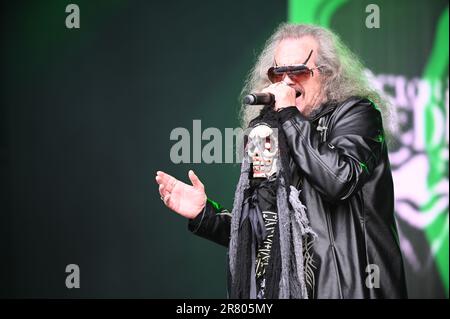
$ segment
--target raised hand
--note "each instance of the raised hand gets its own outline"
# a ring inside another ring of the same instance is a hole
[[[157,171],[156,181],[159,185],[159,190],[160,196],[166,206],[180,215],[190,219],[194,218],[202,211],[206,204],[207,197],[205,191],[204,185],[195,174],[192,170],[190,170],[188,176],[192,184],[192,186],[180,181],[172,176],[161,171]]]

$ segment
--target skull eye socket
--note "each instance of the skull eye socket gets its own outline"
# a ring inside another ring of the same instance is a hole
[[[270,136],[267,136],[265,139],[265,144],[264,146],[265,150],[270,150],[271,148],[271,140]]]

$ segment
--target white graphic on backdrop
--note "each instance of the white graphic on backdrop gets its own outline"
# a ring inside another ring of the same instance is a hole
[[[448,81],[430,80],[415,78],[410,79],[401,75],[388,75],[384,74],[376,75],[368,71],[369,78],[374,86],[386,94],[395,113],[398,124],[394,134],[394,140],[389,149],[389,155],[393,173],[396,200],[395,205],[397,217],[414,228],[424,231],[439,217],[446,213],[446,222],[442,226],[437,235],[432,237],[431,250],[433,256],[441,247],[448,233],[448,211],[449,203],[448,196],[449,190],[448,169],[449,113],[449,96]],[[422,267],[409,240],[404,236],[400,236],[400,243],[405,257],[414,269],[418,270]],[[428,179],[431,172],[440,172],[440,180],[430,185]],[[432,120],[426,121],[426,112],[427,112]],[[431,155],[426,151],[430,149],[435,151]],[[430,135],[427,139],[426,134]]]

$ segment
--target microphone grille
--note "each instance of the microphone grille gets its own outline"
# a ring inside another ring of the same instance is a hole
[[[246,104],[251,105],[255,103],[256,99],[254,95],[250,94],[245,96],[243,101],[245,105]]]

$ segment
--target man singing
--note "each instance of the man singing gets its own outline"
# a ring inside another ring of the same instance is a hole
[[[258,107],[244,105],[241,111],[243,126],[250,129],[238,184],[231,213],[207,197],[204,186],[193,171],[188,172],[192,187],[159,170],[156,177],[161,198],[168,208],[189,219],[189,229],[196,234],[228,247],[228,295],[233,298],[407,298],[402,258],[394,215],[394,192],[383,123],[388,124],[389,110],[384,100],[368,84],[363,67],[354,54],[329,30],[317,26],[297,24],[282,24],[267,42],[243,90],[243,95],[258,92],[272,94],[275,103]]]

